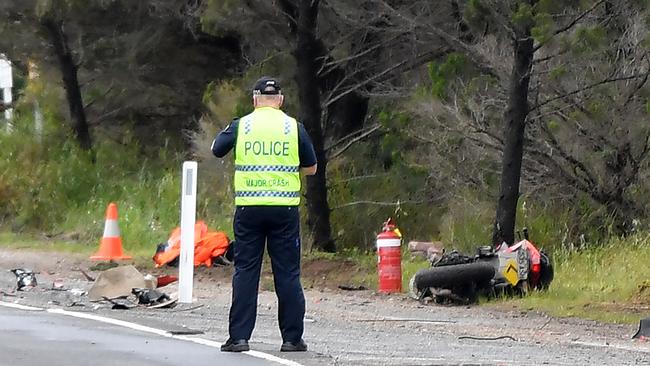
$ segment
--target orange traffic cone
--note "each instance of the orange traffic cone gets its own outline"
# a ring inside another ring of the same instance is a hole
[[[91,260],[116,260],[131,259],[131,257],[123,254],[122,244],[120,234],[118,223],[118,216],[117,205],[114,203],[110,203],[107,208],[103,238],[101,239],[99,251],[95,255],[90,257]]]

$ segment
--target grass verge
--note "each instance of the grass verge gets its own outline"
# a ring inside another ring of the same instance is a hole
[[[47,252],[69,253],[77,255],[90,257],[99,249],[99,242],[90,244],[82,242],[74,236],[73,238],[60,237],[62,238],[48,238],[36,235],[22,234],[18,234],[7,232],[0,232],[0,248],[19,250],[27,250]],[[153,263],[151,259],[155,251],[155,247],[134,246],[131,250],[125,250],[125,254],[134,257],[130,262],[141,268],[153,268]]]
[[[556,316],[585,318],[608,322],[635,323],[650,314],[650,275],[648,271],[648,259],[650,255],[650,235],[646,233],[623,239],[612,239],[604,245],[579,252],[557,253],[555,258],[556,274],[554,281],[547,292],[536,292],[524,298],[512,300],[505,300],[504,304],[532,310],[541,310]]]

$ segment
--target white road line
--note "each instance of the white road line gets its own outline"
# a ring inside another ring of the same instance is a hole
[[[46,311],[49,313],[62,315],[96,321],[114,325],[161,336],[171,338],[187,341],[215,348],[220,348],[220,343],[210,340],[196,337],[192,337],[181,335],[174,335],[167,331],[117,319],[110,318],[92,314],[68,311],[63,309],[46,309],[5,302],[0,301],[0,306],[23,310],[36,311]],[[291,360],[281,358],[273,355],[258,351],[251,350],[243,353],[247,355],[288,366],[304,366],[301,364]]]
[[[299,363],[290,360],[284,359],[262,352],[251,350],[252,351],[241,352],[251,356],[282,364],[288,366],[304,366]],[[220,348],[220,343],[214,341],[201,338],[185,336],[181,335],[174,335],[173,338],[180,339],[216,348]]]
[[[251,350],[251,351],[244,352],[251,356],[282,364],[288,366],[303,366],[303,365],[297,362],[289,360],[274,356],[273,355],[258,351]]]
[[[138,324],[111,318],[104,317],[92,314],[87,313],[73,312],[61,309],[47,309],[48,313],[58,314],[101,322],[119,326],[129,328],[135,330],[154,334],[166,337],[170,337],[173,335],[166,331]]]
[[[19,304],[15,303],[6,302],[0,301],[0,306],[1,306],[23,310],[34,311],[41,311],[45,310],[45,309],[34,307]]]

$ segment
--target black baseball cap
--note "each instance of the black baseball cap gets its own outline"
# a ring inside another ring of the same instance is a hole
[[[275,79],[271,77],[265,76],[256,81],[253,88],[253,94],[276,95],[281,94],[281,88],[279,82]]]

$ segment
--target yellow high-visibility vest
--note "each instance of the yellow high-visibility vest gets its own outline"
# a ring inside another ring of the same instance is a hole
[[[262,107],[240,119],[237,133],[235,153],[235,205],[240,206],[297,206],[300,202],[300,191],[301,187],[298,133],[298,125],[296,120],[278,109],[267,107]]]

